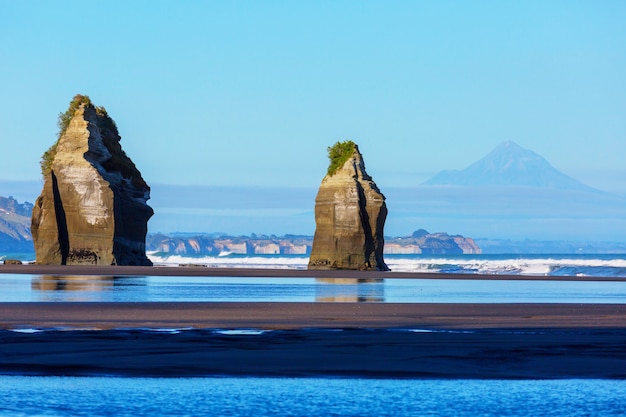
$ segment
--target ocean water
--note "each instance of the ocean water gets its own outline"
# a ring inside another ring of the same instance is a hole
[[[324,415],[351,416],[626,416],[626,381],[590,379],[538,380],[443,380],[421,379],[210,377],[187,378],[153,378],[108,376],[76,377],[0,375],[0,416],[137,416],[141,415],[298,416]],[[390,280],[367,282],[325,281],[310,279],[207,277],[107,277],[47,276],[0,274],[0,302],[23,301],[272,301],[431,302],[550,302],[573,303],[595,302],[626,303],[626,282],[497,281],[475,280]],[[626,277],[626,255],[508,256],[501,255],[438,257],[397,255],[385,257],[391,268],[397,271],[536,275],[555,276],[593,276]],[[305,268],[308,258],[300,256],[163,257],[151,255],[154,262],[162,264],[197,263],[220,267]]]
[[[626,381],[586,380],[520,381],[472,380],[403,380],[381,379],[305,378],[130,378],[108,377],[44,377],[0,376],[0,416],[273,416],[466,416],[470,417],[483,416],[620,416],[626,414]]]
[[[511,255],[503,254],[501,255],[385,255],[385,261],[392,271],[407,272],[486,274],[538,275],[553,276],[593,276],[626,277],[626,254],[588,255],[560,254],[548,255]],[[155,264],[174,265],[190,263],[216,267],[236,267],[291,269],[307,269],[308,257],[304,255],[257,255],[253,256],[232,254],[225,256],[185,256],[154,253],[148,256]]]
[[[523,254],[509,255],[505,254],[477,255],[413,255],[385,255],[385,262],[393,271],[406,272],[486,274],[565,276],[589,276],[626,277],[626,254],[555,254],[551,255],[539,254]],[[309,257],[305,255],[248,255],[230,254],[223,256],[185,255],[175,255],[160,253],[152,253],[147,256],[157,265],[199,264],[212,267],[290,269],[306,269]],[[0,261],[7,259],[18,259],[28,263],[34,260],[34,253],[0,253]]]
[[[406,303],[510,303],[523,302],[578,303],[626,303],[626,281],[617,282],[565,281],[511,281],[435,279],[389,279],[370,281],[343,279],[284,278],[206,277],[170,277],[158,276],[136,277],[88,276],[50,276],[11,274],[0,274],[0,302],[167,302],[171,301],[186,302],[371,302]]]
[[[174,277],[52,276],[9,274],[0,274],[0,302],[63,301],[136,302],[162,301],[279,302],[332,302],[449,303],[492,303],[539,302],[562,303],[626,303],[626,279],[620,283],[620,278],[626,278],[626,257],[622,255],[511,256],[501,255],[475,255],[431,257],[416,255],[393,255],[386,258],[392,270],[440,273],[439,279],[384,279],[370,281],[342,279],[211,277]],[[232,255],[221,257],[161,257],[150,255],[156,264],[175,266],[188,263],[228,268],[257,267],[271,269],[304,269],[309,259],[303,256],[250,256]],[[517,275],[522,279],[525,275],[546,276],[551,280],[517,280],[445,279],[447,273],[461,273],[468,278],[475,274],[501,275]],[[559,277],[609,277],[617,281],[559,281]]]

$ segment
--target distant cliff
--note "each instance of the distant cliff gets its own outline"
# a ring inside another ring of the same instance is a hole
[[[147,204],[151,191],[132,161],[125,154],[120,145],[121,138],[114,122],[103,107],[95,107],[87,96],[76,95],[70,104],[68,111],[60,115],[59,126],[61,130],[57,142],[43,155],[41,165],[44,182],[43,189],[33,208],[31,232],[34,240],[37,264],[151,265],[145,253],[145,238],[147,231],[147,222],[154,212]]]
[[[28,202],[21,204],[11,197],[0,197],[0,252],[30,252],[34,251],[32,237],[30,231],[30,220],[33,206]]]
[[[313,236],[304,236],[288,235],[280,237],[274,236],[216,236],[204,234],[192,235],[170,234],[148,234],[146,242],[147,251],[173,255],[200,255],[215,256],[229,254],[259,255],[270,254],[287,254],[310,255],[313,242]],[[457,235],[452,236],[445,233],[437,233],[431,234],[427,232],[423,235],[418,237],[387,237],[384,248],[384,254],[481,254],[481,248],[470,238]]]
[[[210,235],[182,235],[148,234],[146,242],[148,251],[166,254],[189,255],[202,255],[215,256],[229,254],[243,254],[247,255],[262,254],[309,254],[311,249],[312,237],[289,236],[283,237],[253,236],[247,237],[221,236],[217,237]]]
[[[472,238],[466,237],[459,235],[450,235],[446,233],[436,233],[432,234],[422,230],[416,232],[410,237],[404,237],[388,238],[385,244],[384,252],[387,254],[424,254],[437,255],[460,254],[481,254],[482,250],[475,242]]]

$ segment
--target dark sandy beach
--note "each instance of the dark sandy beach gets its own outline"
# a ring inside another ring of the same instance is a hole
[[[457,329],[561,329],[594,328],[598,329],[626,327],[626,304],[454,304],[426,303],[415,304],[377,303],[326,303],[212,302],[203,303],[187,302],[182,303],[160,302],[109,303],[89,302],[15,302],[11,303],[0,303],[0,328],[8,329],[31,328],[68,328],[91,329],[136,328],[182,328],[273,329],[332,328],[350,329],[367,328]]]
[[[89,375],[93,374],[184,376],[219,375],[301,375],[444,378],[626,378],[626,304],[424,304],[356,303],[151,303],[0,303],[0,370],[2,374]],[[126,275],[118,269],[112,274],[109,268],[56,267],[64,274]],[[222,334],[213,329],[270,329],[262,334]],[[21,267],[21,273],[55,273],[42,267],[33,272],[28,265]],[[151,268],[152,276],[157,269],[163,273],[181,273],[182,268]],[[220,268],[220,275],[242,276],[240,270]],[[37,333],[20,333],[10,329],[58,329]],[[351,278],[372,278],[369,273],[349,271]],[[293,276],[294,271],[268,270],[275,276]],[[189,329],[176,333],[153,331],[172,328]],[[474,275],[472,279],[497,279],[501,277]],[[265,272],[248,270],[249,276],[262,276]],[[208,272],[208,268],[188,268],[192,270]],[[0,272],[9,272],[4,265]]]

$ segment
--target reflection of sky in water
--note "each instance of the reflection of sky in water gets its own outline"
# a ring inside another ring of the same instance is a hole
[[[321,279],[316,279],[316,302],[384,302],[385,286],[383,279],[371,280],[343,278],[325,278]]]
[[[362,280],[298,278],[191,277],[173,277],[49,276],[10,274],[0,274],[0,302],[57,301],[91,301],[114,302],[178,301],[277,302],[293,302],[336,301],[340,302],[455,303],[481,302],[486,303],[510,302],[615,303],[626,303],[626,282],[570,282],[548,281],[497,281],[434,279],[389,279],[366,282]]]

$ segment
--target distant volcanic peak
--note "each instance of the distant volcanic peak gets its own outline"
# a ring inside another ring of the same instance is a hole
[[[502,142],[495,147],[490,153],[503,153],[507,152],[518,153],[529,153],[539,156],[536,153],[525,148],[524,148],[515,142],[511,140],[507,140]]]
[[[502,143],[492,150],[483,160],[494,162],[497,162],[501,166],[506,168],[514,164],[521,166],[528,164],[540,164],[550,166],[550,164],[542,157],[538,154],[530,150],[524,148],[512,141],[507,141]]]
[[[471,165],[460,173],[469,177],[477,179],[492,185],[499,184],[510,185],[543,186],[550,186],[552,185],[549,177],[554,176],[560,177],[565,175],[556,170],[541,156],[531,151],[525,149],[510,141],[504,142],[482,159]]]
[[[502,143],[485,157],[469,167],[477,165],[482,169],[486,169],[491,170],[494,175],[500,173],[505,174],[512,172],[521,171],[551,170],[556,171],[548,161],[538,154],[522,147],[511,141],[507,141]]]
[[[481,187],[486,186],[512,186],[563,189],[593,190],[591,188],[570,177],[554,168],[546,159],[534,152],[521,147],[514,142],[508,141],[500,144],[496,148],[483,158],[461,171],[453,170],[442,171],[424,183],[426,185],[475,186]]]

